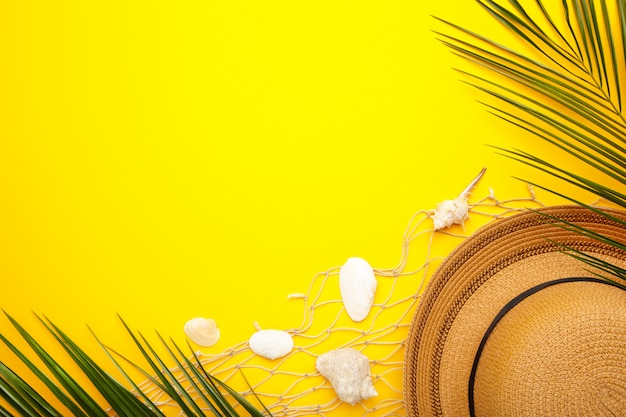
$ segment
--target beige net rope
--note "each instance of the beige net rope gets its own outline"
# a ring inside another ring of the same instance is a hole
[[[402,238],[401,255],[398,265],[390,269],[374,269],[378,283],[375,302],[367,318],[357,324],[348,318],[338,290],[339,267],[334,267],[314,276],[306,293],[285,295],[304,304],[303,320],[299,327],[285,330],[293,336],[295,348],[286,356],[272,361],[254,355],[246,340],[216,354],[197,352],[205,369],[257,404],[253,391],[274,416],[346,416],[404,416],[402,384],[404,345],[411,319],[425,282],[450,250],[470,235],[477,228],[491,221],[530,208],[543,206],[529,185],[528,196],[499,202],[491,189],[488,195],[467,205],[468,188],[456,201],[465,204],[470,221],[465,226],[460,218],[457,225],[435,228],[436,210],[420,210],[411,217]],[[331,385],[315,368],[316,359],[326,351],[350,346],[366,355],[370,362],[372,382],[378,394],[353,406],[343,402],[336,396]],[[182,415],[178,407],[149,380],[139,386],[169,415]],[[174,374],[180,370],[171,369]]]

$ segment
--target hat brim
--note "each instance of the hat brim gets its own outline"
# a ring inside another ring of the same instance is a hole
[[[537,212],[529,211],[496,221],[481,229],[465,241],[446,258],[430,280],[417,308],[410,328],[406,346],[404,377],[404,394],[406,417],[458,417],[469,416],[468,389],[473,363],[482,338],[498,313],[514,298],[534,287],[552,281],[570,277],[588,277],[594,275],[589,266],[563,252],[562,244],[626,268],[626,253],[608,244],[567,230],[550,222],[546,214],[586,228],[622,243],[626,242],[626,231],[623,226],[598,213],[576,206],[560,206],[541,209]],[[612,215],[626,221],[626,214],[622,211],[606,209]]]

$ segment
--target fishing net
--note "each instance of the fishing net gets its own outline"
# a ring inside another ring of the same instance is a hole
[[[492,221],[524,210],[543,206],[529,185],[527,196],[499,202],[492,190],[485,196],[467,204],[469,221],[436,230],[434,223],[435,210],[420,210],[411,217],[404,233],[400,250],[400,260],[395,267],[387,269],[374,268],[378,283],[374,305],[366,319],[357,323],[350,320],[341,299],[338,282],[340,265],[314,276],[306,292],[284,295],[303,304],[303,320],[297,328],[284,329],[293,336],[295,348],[286,356],[272,361],[258,356],[251,351],[246,340],[216,354],[197,353],[206,370],[244,395],[247,399],[256,404],[261,401],[274,416],[404,416],[402,378],[405,340],[414,311],[426,282],[444,257],[464,239],[468,237],[478,228]],[[346,347],[355,348],[370,360],[372,382],[379,395],[352,405],[345,403],[338,398],[329,382],[315,369],[316,358],[331,350]],[[169,415],[182,415],[175,404],[149,380],[139,386]],[[181,370],[171,369],[174,374]]]

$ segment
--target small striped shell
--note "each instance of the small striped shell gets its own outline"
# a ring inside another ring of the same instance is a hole
[[[210,318],[193,318],[186,323],[184,327],[184,331],[188,338],[197,344],[204,347],[208,347],[216,344],[220,336],[220,331],[215,321]]]
[[[280,330],[267,329],[265,330],[259,330],[250,337],[249,342],[249,346],[252,351],[258,355],[266,358],[272,360],[285,356],[293,349],[294,345],[292,336],[287,332]]]

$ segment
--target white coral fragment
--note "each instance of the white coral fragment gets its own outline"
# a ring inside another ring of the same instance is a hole
[[[344,265],[340,268],[339,276],[340,294],[347,313],[352,320],[356,322],[360,322],[366,318],[373,304],[375,294],[377,286],[377,282],[374,271],[367,261],[358,257],[353,257],[348,259]]]
[[[455,224],[463,225],[465,221],[469,216],[469,211],[468,198],[471,191],[484,174],[487,168],[483,168],[476,178],[470,183],[456,199],[452,200],[445,200],[438,204],[431,216],[433,220],[433,224],[434,230],[438,230],[450,227]]]
[[[285,356],[292,351],[294,344],[292,336],[288,333],[281,330],[267,329],[265,330],[259,330],[250,337],[249,342],[249,346],[252,351],[258,355],[266,358],[272,360]]]
[[[215,321],[210,318],[193,318],[184,325],[184,331],[188,338],[192,340],[195,343],[201,346],[208,347],[216,344],[220,336],[220,331]]]
[[[354,405],[358,402],[378,395],[372,383],[370,375],[370,367],[368,358],[360,352],[352,348],[344,348],[330,351],[318,357],[316,364],[316,369],[329,381],[338,397],[343,401],[348,403]]]

